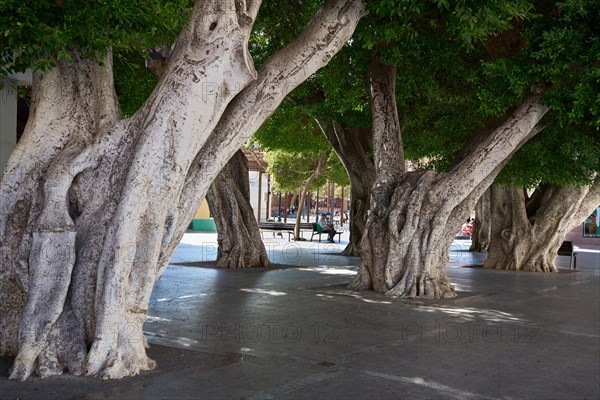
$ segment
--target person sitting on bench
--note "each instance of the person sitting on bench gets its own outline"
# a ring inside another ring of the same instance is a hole
[[[321,217],[319,221],[318,222],[319,226],[321,227],[323,232],[328,233],[329,236],[328,241],[332,243],[334,243],[334,239],[333,239],[336,233],[337,233],[333,225],[327,222],[326,217],[327,214],[323,213],[321,213]]]

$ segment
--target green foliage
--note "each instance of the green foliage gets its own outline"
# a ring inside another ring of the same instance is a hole
[[[489,36],[510,28],[515,18],[523,19],[529,17],[532,5],[530,0],[462,0],[458,1],[442,0],[377,0],[368,2],[367,8],[371,11],[371,18],[367,21],[369,28],[361,31],[361,39],[367,48],[373,48],[383,43],[408,42],[422,35],[433,31],[442,32],[446,35],[456,38],[469,45],[475,42],[484,40]]]
[[[134,53],[127,53],[125,54],[115,54],[113,63],[115,87],[119,100],[123,117],[130,117],[140,108],[149,96],[156,85],[157,79],[145,66],[146,59],[142,54]]]
[[[21,72],[29,68],[43,71],[54,67],[57,61],[70,60],[73,49],[80,52],[84,57],[100,61],[109,47],[116,51],[133,51],[151,48],[158,44],[171,43],[184,24],[191,6],[191,0],[156,1],[136,0],[33,0],[29,1],[3,0],[0,4],[0,25],[3,29],[0,33],[0,75],[6,75],[12,71]]]
[[[258,68],[276,51],[288,44],[299,34],[321,6],[323,2],[322,0],[271,0],[267,1],[263,1],[257,17],[249,43],[249,50],[253,57],[255,65]]]
[[[297,106],[288,100],[282,104],[276,111],[261,127],[254,136],[254,140],[258,141],[261,147],[267,150],[283,150],[290,153],[312,153],[315,158],[322,151],[329,150],[330,146],[314,119],[309,116],[302,108]]]
[[[498,179],[499,183],[515,182],[518,186],[533,187],[540,183],[550,183],[563,185],[574,184],[589,184],[591,173],[600,171],[600,88],[600,5],[597,1],[569,0],[561,2],[540,2],[538,11],[541,16],[522,33],[529,40],[518,61],[527,67],[531,82],[543,82],[547,89],[542,100],[551,107],[543,122],[545,129],[518,152]],[[507,71],[498,78],[508,80]]]
[[[272,177],[274,185],[274,191],[279,192],[299,192],[304,186],[309,178],[317,168],[320,154],[315,155],[313,152],[289,152],[282,150],[274,150],[270,151],[266,151],[264,157],[269,165],[269,172]],[[323,186],[328,181],[332,182],[339,185],[349,185],[349,179],[343,166],[333,151],[327,151],[321,165],[320,174],[316,176],[309,188],[311,191]]]
[[[274,150],[264,152],[264,159],[269,165],[269,173],[271,174],[275,192],[296,192],[300,190],[317,167],[318,160],[312,152],[300,152],[292,153],[281,150]]]
[[[331,182],[337,185],[346,186],[350,185],[350,181],[347,172],[335,152],[331,151],[328,156],[327,163],[327,169],[325,173],[325,176],[329,182]]]

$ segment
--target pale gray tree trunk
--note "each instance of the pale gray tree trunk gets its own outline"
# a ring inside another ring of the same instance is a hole
[[[483,194],[477,202],[475,206],[475,219],[473,223],[472,239],[472,243],[469,251],[476,252],[486,252],[488,251],[491,238],[491,229],[492,217],[490,208],[491,206],[491,186]]]
[[[491,188],[491,239],[488,257],[483,267],[520,271],[543,272],[558,272],[554,261],[566,234],[574,226],[578,224],[600,204],[600,191],[597,183],[593,186],[575,187],[548,185],[541,186],[528,196],[527,189],[494,185]]]
[[[286,95],[316,71],[324,66],[342,47],[351,36],[358,22],[365,14],[362,1],[327,0],[300,35],[285,47],[273,55],[258,71],[258,79],[246,87],[230,104],[212,133],[214,140],[209,141],[198,154],[188,174],[180,199],[176,220],[190,221],[206,193],[201,181],[206,180],[212,181],[226,162],[244,142],[252,136],[269,116],[274,112]],[[163,248],[160,265],[164,265],[185,231],[185,226],[181,226]],[[236,148],[230,145],[234,139],[240,145]]]
[[[261,238],[258,222],[254,219],[252,207],[250,203],[250,192],[247,160],[243,152],[239,150],[216,177],[206,195],[206,200],[213,215],[217,230],[218,240],[217,267],[238,269],[249,268],[267,268],[271,266],[264,244]],[[152,50],[151,56],[146,65],[159,80],[166,69],[171,52],[171,47],[166,46]]]
[[[160,82],[142,108],[129,119],[121,120],[114,92],[110,54],[101,67],[74,54],[72,63],[60,62],[54,70],[46,72],[43,80],[34,77],[33,104],[27,128],[0,181],[0,356],[17,356],[10,374],[12,379],[25,379],[34,372],[43,377],[61,373],[66,369],[73,374],[88,374],[103,378],[121,378],[154,368],[156,363],[147,357],[142,329],[152,289],[217,173],[291,90],[326,63],[350,37],[364,11],[361,1],[327,1],[303,33],[262,67],[258,79],[246,46],[261,1],[196,2],[189,25],[183,30]]]
[[[192,161],[232,98],[257,76],[246,46],[259,3],[247,8],[233,2],[229,4],[197,3],[187,28],[178,37],[178,44],[163,77],[145,104],[132,118],[120,121],[113,86],[110,56],[101,67],[76,55],[72,63],[63,62],[41,80],[36,75],[33,111],[19,149],[9,158],[10,170],[25,176],[18,178],[5,173],[1,183],[3,215],[0,230],[3,257],[0,269],[3,289],[27,299],[24,303],[4,304],[17,310],[2,315],[3,353],[17,354],[10,378],[25,379],[35,371],[40,376],[59,374],[65,367],[73,374],[85,373],[106,378],[118,378],[154,368],[155,363],[146,356],[142,326],[145,319],[148,300],[157,274],[157,263],[163,238],[173,229],[170,204],[175,204]],[[23,183],[31,186],[27,191]]]
[[[464,218],[512,155],[520,146],[537,132],[534,128],[547,110],[534,96],[526,100],[487,136],[470,145],[472,151],[465,152],[445,174],[431,171],[405,172],[400,125],[398,121],[395,99],[396,69],[392,66],[386,66],[375,60],[369,67],[372,102],[376,179],[371,198],[371,207],[366,228],[361,245],[361,267],[349,288],[357,290],[374,290],[388,295],[410,298],[442,298],[455,296],[454,288],[450,285],[445,270],[448,260],[449,247]]]
[[[218,242],[217,267],[222,268],[267,268],[271,265],[263,242],[261,238],[259,226],[250,203],[250,192],[247,159],[242,151],[238,150],[215,179],[207,193],[206,198],[217,228]]]

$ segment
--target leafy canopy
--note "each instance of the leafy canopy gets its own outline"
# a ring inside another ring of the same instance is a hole
[[[70,60],[72,51],[76,50],[86,58],[100,61],[110,47],[116,52],[146,51],[159,44],[172,43],[184,24],[192,5],[192,0],[53,0],[32,0],[28,1],[12,0],[3,0],[0,4],[0,71],[0,75],[5,75],[11,72],[22,72],[30,68],[42,71],[53,68],[59,60]]]

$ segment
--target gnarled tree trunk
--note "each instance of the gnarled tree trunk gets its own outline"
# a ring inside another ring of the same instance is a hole
[[[492,216],[490,208],[491,206],[491,200],[490,195],[491,188],[488,188],[483,194],[477,202],[475,206],[475,219],[473,223],[472,239],[472,243],[469,251],[474,252],[486,252],[488,251],[491,238],[491,230]]]
[[[361,267],[349,288],[357,290],[371,289],[388,295],[403,297],[440,298],[456,296],[444,270],[448,261],[449,247],[456,231],[460,228],[462,221],[514,152],[535,133],[534,127],[548,109],[537,102],[537,97],[529,98],[504,120],[502,124],[476,143],[472,143],[472,151],[464,152],[446,174],[433,171],[405,172],[401,134],[395,100],[396,67],[383,65],[376,60],[369,67],[372,103],[376,178],[372,193],[371,206],[366,230],[361,243]]]
[[[219,174],[214,181],[207,193],[206,198],[217,228],[218,242],[217,267],[222,268],[267,268],[271,265],[263,242],[260,235],[260,230],[250,203],[250,192],[247,159],[242,151],[238,150]]]
[[[4,289],[12,293],[20,292],[25,304],[5,304],[18,309],[7,318],[2,317],[2,343],[7,335],[6,352],[16,355],[10,378],[23,380],[35,371],[41,376],[61,373],[65,365],[74,375],[82,372],[107,378],[118,378],[154,368],[155,363],[146,356],[142,331],[149,297],[155,280],[162,241],[172,229],[172,208],[166,205],[175,204],[191,163],[231,99],[257,75],[246,47],[257,8],[244,9],[237,5],[199,2],[194,9],[189,26],[181,33],[173,56],[162,79],[143,107],[131,119],[119,120],[117,103],[114,95],[110,57],[101,67],[76,55],[72,63],[63,62],[41,80],[36,75],[33,111],[19,149],[10,158],[11,170],[36,176],[19,180],[4,174],[1,185],[4,211],[0,230],[3,254],[1,270]],[[46,150],[50,147],[52,151],[32,163],[28,161],[37,148]],[[231,76],[236,77],[237,85],[231,87]],[[54,142],[48,142],[49,132],[56,137]],[[32,188],[25,192],[24,180]]]
[[[104,378],[118,378],[154,368],[155,363],[147,357],[142,329],[152,288],[217,173],[293,88],[326,63],[347,42],[364,11],[361,1],[327,1],[302,34],[264,64],[257,77],[247,50],[247,42],[260,1],[197,2],[188,27],[182,31],[166,69],[153,94],[133,117],[121,121],[114,92],[110,54],[101,67],[73,53],[73,63],[60,62],[54,70],[46,72],[43,80],[34,77],[33,106],[25,134],[12,155],[0,184],[0,355],[16,357],[10,378],[25,379],[35,371],[40,377],[61,373],[65,367],[73,374],[83,373]]]
[[[369,155],[372,151],[372,131],[364,129],[349,129],[344,126],[334,122],[330,129],[323,131],[346,170],[350,179],[351,196],[350,215],[350,242],[341,254],[348,256],[359,256],[359,247],[367,221],[367,216],[370,205],[371,190],[375,181],[375,167],[372,159]]]
[[[595,186],[573,187],[550,185],[544,185],[538,188],[529,197],[526,189],[493,185],[491,189],[491,203],[492,217],[491,230],[492,238],[489,249],[489,254],[484,267],[519,271],[546,272],[558,272],[554,260],[567,232],[587,217],[600,202],[600,191],[596,182]]]

